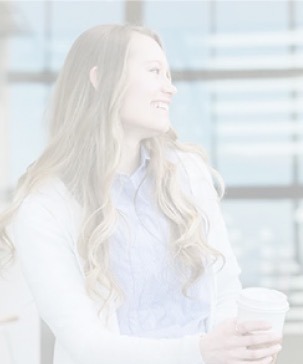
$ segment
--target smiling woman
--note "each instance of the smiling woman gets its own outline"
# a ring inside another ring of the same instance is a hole
[[[130,57],[128,67],[128,86],[126,94],[122,104],[121,114],[121,122],[128,127],[124,128],[134,136],[132,127],[136,126],[139,130],[138,141],[151,137],[156,136],[168,130],[170,126],[168,109],[173,95],[177,90],[172,84],[169,75],[169,69],[165,55],[159,44],[153,39],[141,34],[135,34],[132,38],[130,45]]]
[[[129,60],[127,70],[127,88],[123,102],[122,102],[120,115],[123,128],[124,139],[123,144],[125,154],[129,156],[126,149],[139,150],[139,145],[142,140],[160,135],[168,131],[171,126],[169,116],[169,106],[176,89],[172,84],[169,71],[169,67],[163,50],[158,42],[154,38],[138,33],[133,35],[130,43],[129,56]],[[138,158],[132,166],[127,172],[129,173],[133,171],[138,161]],[[122,165],[122,171],[126,171]]]
[[[220,178],[207,163],[204,151],[200,147],[180,143],[170,123],[169,106],[176,91],[171,81],[169,67],[159,37],[149,29],[128,25],[100,25],[88,30],[79,36],[68,54],[56,84],[48,115],[50,123],[49,142],[39,159],[31,165],[21,179],[12,204],[0,218],[0,236],[4,246],[13,254],[15,248],[41,316],[56,336],[55,364],[143,364],[203,364],[244,363],[267,364],[279,349],[276,343],[281,339],[264,331],[269,325],[261,322],[246,322],[235,331],[236,299],[241,288],[239,277],[240,270],[230,245],[218,202],[218,194],[213,185],[213,178],[220,186]],[[246,333],[263,329],[262,334],[251,336]],[[267,345],[266,349],[257,349],[256,344]]]

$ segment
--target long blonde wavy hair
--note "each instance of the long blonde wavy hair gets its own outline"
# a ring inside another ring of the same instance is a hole
[[[109,241],[115,227],[117,213],[110,196],[110,192],[115,174],[120,160],[123,131],[119,116],[119,111],[127,85],[127,66],[130,40],[134,31],[151,37],[163,48],[159,37],[149,29],[131,25],[98,25],[81,34],[70,49],[56,83],[47,116],[50,123],[50,138],[44,151],[37,161],[30,165],[25,174],[20,178],[12,205],[0,216],[1,260],[2,266],[14,256],[14,248],[6,230],[8,224],[26,196],[49,177],[59,177],[83,208],[84,216],[77,244],[79,252],[85,262],[86,284],[88,294],[104,303],[121,293],[110,269]],[[180,265],[186,268],[187,274],[181,279],[183,294],[203,274],[204,270],[201,257],[212,256],[215,260],[220,254],[208,245],[203,230],[203,220],[196,206],[182,191],[178,183],[176,165],[165,157],[168,149],[193,152],[205,160],[205,154],[201,148],[179,142],[172,128],[166,134],[143,141],[150,154],[148,173],[153,174],[158,205],[165,216],[169,219],[172,233],[170,244],[173,256]],[[99,69],[97,84],[102,86],[94,88],[89,79],[89,72],[95,65]],[[107,290],[100,292],[99,285]]]

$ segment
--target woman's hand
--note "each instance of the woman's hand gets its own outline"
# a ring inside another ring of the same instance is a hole
[[[259,364],[267,364],[272,363],[274,357],[281,349],[282,338],[272,332],[269,324],[265,322],[253,321],[248,321],[236,324],[236,320],[226,320],[212,331],[201,337],[200,348],[205,364],[246,364],[250,363]]]

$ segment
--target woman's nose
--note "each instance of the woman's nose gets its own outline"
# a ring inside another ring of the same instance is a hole
[[[176,94],[177,92],[177,87],[175,85],[171,83],[172,93],[172,94]]]
[[[177,93],[177,89],[171,81],[172,80],[166,80],[166,82],[164,82],[163,89],[166,90],[164,91],[173,95]]]

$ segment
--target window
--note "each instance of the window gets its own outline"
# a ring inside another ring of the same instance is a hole
[[[233,245],[245,270],[243,277],[244,286],[262,284],[275,287],[278,276],[284,283],[284,289],[294,298],[292,282],[302,280],[303,252],[302,236],[303,156],[303,3],[299,1],[283,0],[269,1],[213,1],[145,1],[131,2],[139,21],[155,30],[161,35],[172,70],[173,79],[178,89],[172,107],[172,122],[182,140],[197,142],[206,148],[215,167],[221,172],[227,185],[227,191],[223,206]],[[71,2],[42,1],[38,2],[13,2],[13,7],[22,19],[26,31],[22,36],[11,38],[9,76],[11,92],[11,130],[12,154],[11,183],[13,184],[26,167],[39,153],[45,140],[44,127],[41,120],[46,97],[69,48],[77,35],[85,29],[98,23],[105,23],[127,21],[129,1],[75,1]],[[271,267],[275,264],[279,253],[287,258],[286,270],[271,275]],[[25,145],[31,145],[31,149],[26,149]]]

